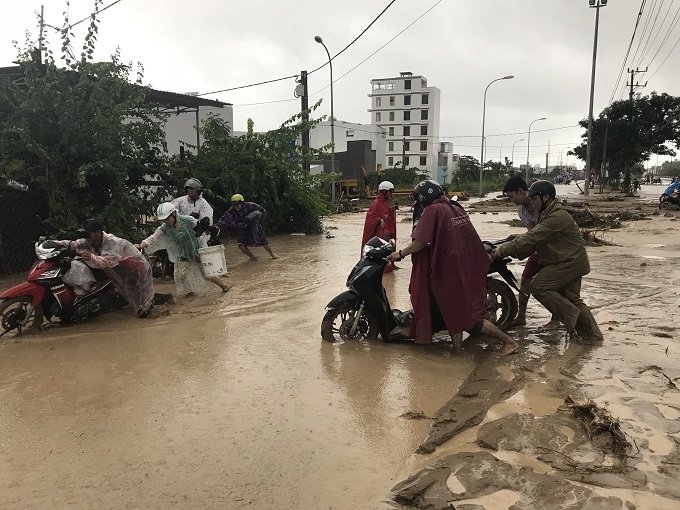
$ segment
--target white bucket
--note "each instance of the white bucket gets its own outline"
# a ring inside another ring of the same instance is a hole
[[[198,252],[202,266],[204,277],[210,277],[219,276],[227,273],[226,263],[224,253],[224,246],[222,245],[200,248],[199,247]]]

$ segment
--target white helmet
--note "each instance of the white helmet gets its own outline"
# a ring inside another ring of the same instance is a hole
[[[157,208],[156,213],[157,219],[160,221],[167,219],[170,215],[177,212],[176,208],[173,204],[169,202],[165,202],[160,204]]]
[[[389,181],[381,181],[378,187],[378,191],[393,191],[395,188],[393,184]]]

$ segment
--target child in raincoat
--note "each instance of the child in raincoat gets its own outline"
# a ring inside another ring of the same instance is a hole
[[[163,222],[152,235],[145,239],[137,246],[141,249],[146,249],[152,253],[159,250],[167,250],[169,260],[174,264],[174,279],[178,295],[187,296],[204,292],[209,288],[208,281],[220,287],[223,292],[229,291],[231,286],[225,283],[218,277],[204,277],[198,252],[199,248],[206,247],[206,243],[202,238],[195,235],[194,228],[197,224],[197,220],[193,217],[180,215],[172,203],[167,202],[159,205],[157,209],[157,219]]]

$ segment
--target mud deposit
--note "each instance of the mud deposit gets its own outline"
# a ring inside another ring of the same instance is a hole
[[[679,250],[674,217],[651,216],[649,221],[626,222],[605,234],[614,245],[589,248],[593,271],[584,281],[583,297],[591,304],[606,337],[603,346],[566,344],[563,331],[545,331],[540,326],[549,320],[546,311],[530,301],[528,326],[512,332],[523,346],[517,354],[502,358],[483,339],[465,343],[464,353],[453,355],[447,345],[328,344],[321,341],[319,328],[325,304],[344,288],[345,277],[358,258],[363,214],[345,214],[329,219],[330,236],[281,236],[271,240],[280,260],[248,263],[233,245],[226,247],[232,292],[185,300],[161,310],[152,320],[140,321],[122,311],[66,328],[52,328],[16,343],[0,340],[0,508],[155,508],[362,509],[385,508],[532,509],[536,508],[671,509],[680,508],[680,350],[674,318],[678,316]],[[633,446],[622,456],[611,452],[602,438],[589,436],[582,423],[564,403],[567,397],[588,398],[611,413]],[[496,238],[522,230],[499,223],[514,218],[512,208],[499,202],[491,209],[476,205],[472,218],[483,238]],[[393,307],[408,308],[409,260],[384,280]],[[602,213],[624,208],[651,213],[657,188],[641,199],[603,203]],[[399,221],[401,241],[407,239],[411,224]],[[559,193],[576,200],[571,188],[561,187]],[[519,276],[522,264],[511,265]]]

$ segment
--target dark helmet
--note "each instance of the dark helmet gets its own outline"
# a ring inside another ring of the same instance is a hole
[[[539,196],[543,196],[547,195],[551,198],[555,198],[556,194],[556,189],[552,182],[545,180],[538,180],[531,184],[527,193],[527,197]]]
[[[427,206],[436,198],[443,195],[444,193],[443,189],[440,184],[433,180],[425,180],[416,185],[413,192],[413,199],[423,206]]]

